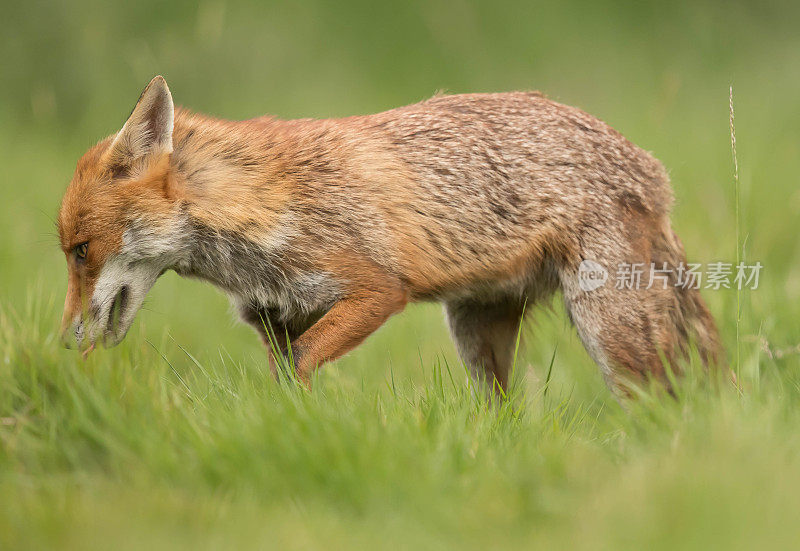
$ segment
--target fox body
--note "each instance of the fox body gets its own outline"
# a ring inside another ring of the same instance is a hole
[[[560,289],[580,338],[613,389],[623,391],[629,378],[664,377],[663,360],[678,361],[694,342],[706,362],[719,360],[720,346],[714,323],[697,291],[669,284],[619,290],[613,283],[588,291],[579,284],[580,262],[591,259],[613,273],[621,262],[676,267],[685,260],[681,244],[670,225],[671,190],[664,168],[654,159],[597,118],[534,93],[445,95],[378,114],[331,120],[282,120],[266,117],[233,123],[175,109],[166,82],[159,76],[150,82],[123,128],[88,151],[80,160],[58,215],[61,244],[68,260],[69,280],[62,329],[65,340],[85,349],[121,341],[152,284],[166,270],[209,281],[228,293],[242,317],[268,341],[270,326],[284,351],[291,349],[299,376],[306,377],[319,365],[350,351],[410,301],[442,301],[459,354],[476,375],[506,385],[519,323],[524,310]]]

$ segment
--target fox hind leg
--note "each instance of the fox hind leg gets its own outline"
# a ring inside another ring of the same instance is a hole
[[[447,302],[445,308],[449,328],[459,354],[475,378],[492,386],[496,382],[503,390],[507,387],[520,325],[525,307],[524,299],[516,298],[507,298],[500,300],[461,299]]]

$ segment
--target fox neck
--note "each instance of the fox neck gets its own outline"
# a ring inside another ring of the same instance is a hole
[[[291,217],[286,211],[289,200],[286,188],[269,176],[274,172],[272,127],[268,122],[258,123],[220,121],[179,111],[176,115],[174,146],[171,163],[180,191],[187,241],[186,252],[173,268],[181,275],[203,279],[232,294],[260,304],[286,302],[286,284],[296,275],[298,267],[287,263],[284,249],[291,233]]]

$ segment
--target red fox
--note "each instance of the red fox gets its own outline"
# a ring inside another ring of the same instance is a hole
[[[663,165],[600,120],[535,92],[447,95],[373,115],[326,120],[279,120],[268,116],[234,123],[174,108],[167,82],[159,75],[149,83],[121,130],[92,147],[79,161],[60,208],[58,226],[69,274],[61,338],[88,352],[98,343],[111,347],[123,339],[151,286],[167,270],[208,281],[228,293],[242,318],[269,344],[271,326],[282,352],[292,352],[298,377],[307,379],[315,368],[351,350],[411,301],[441,301],[459,354],[475,377],[506,386],[519,324],[524,311],[559,290],[580,338],[613,390],[624,393],[628,379],[665,379],[665,364],[682,359],[694,345],[705,362],[718,363],[722,353],[716,326],[697,290],[675,284],[620,288],[612,282],[587,289],[579,281],[582,261],[613,273],[621,262],[676,267],[685,260],[682,244],[670,226],[671,189]]]

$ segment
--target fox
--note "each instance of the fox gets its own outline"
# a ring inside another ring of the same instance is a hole
[[[263,339],[272,368],[280,355],[291,354],[296,376],[307,383],[315,370],[352,350],[410,302],[440,301],[457,351],[473,377],[503,389],[508,386],[518,332],[526,311],[561,292],[568,317],[611,390],[624,396],[633,383],[652,379],[668,385],[667,370],[696,351],[706,366],[720,364],[723,352],[715,322],[697,289],[680,285],[675,270],[686,260],[682,243],[671,227],[672,190],[663,164],[601,120],[535,92],[436,95],[424,101],[380,113],[332,119],[282,120],[268,116],[239,121],[222,120],[176,107],[165,79],[157,75],[145,88],[121,129],[90,148],[80,159],[63,198],[58,217],[59,242],[68,263],[68,282],[61,328],[62,343],[89,353],[98,344],[110,348],[123,340],[153,283],[166,271],[210,282],[229,296],[235,310]],[[581,271],[586,262],[612,274],[621,263],[672,268],[664,284],[626,288],[611,284],[582,286]]]

